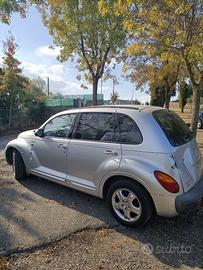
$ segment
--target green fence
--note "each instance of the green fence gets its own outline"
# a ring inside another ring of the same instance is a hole
[[[55,99],[53,98],[49,98],[48,100],[47,98],[45,105],[48,106],[63,106],[72,107],[73,105],[73,99],[65,98],[59,98]]]
[[[82,102],[83,104],[83,106],[90,106],[92,103],[92,95],[90,94],[87,94],[83,95],[71,95],[59,98],[51,98],[47,99],[45,105],[49,107],[56,107],[61,106],[72,107],[76,107],[80,106],[78,104]],[[103,95],[104,94],[98,94],[97,97],[97,103],[100,104],[104,104]]]

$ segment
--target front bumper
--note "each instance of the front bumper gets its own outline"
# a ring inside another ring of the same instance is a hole
[[[186,212],[198,207],[199,206],[201,205],[203,198],[203,176],[201,179],[192,189],[185,193],[177,197],[176,197],[175,201],[176,211],[181,214],[182,213],[186,213]]]

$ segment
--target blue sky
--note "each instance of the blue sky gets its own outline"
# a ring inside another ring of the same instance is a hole
[[[52,38],[49,34],[46,28],[42,24],[39,13],[35,7],[31,7],[27,15],[27,19],[22,19],[17,13],[12,16],[11,24],[8,26],[0,23],[0,63],[2,63],[2,41],[6,39],[8,35],[8,31],[11,31],[15,38],[15,41],[18,43],[19,47],[15,56],[21,61],[22,65],[23,73],[31,78],[41,76],[45,81],[48,76],[50,79],[50,90],[53,92],[60,92],[65,95],[72,94],[88,94],[93,92],[90,84],[87,90],[81,89],[80,86],[81,82],[76,79],[78,72],[73,62],[60,63],[56,58],[58,51],[57,49],[53,50],[49,49],[48,47],[53,44]],[[133,92],[133,84],[125,80],[121,75],[121,67],[117,67],[114,72],[120,84],[115,86],[115,91],[119,92],[119,98],[124,99],[131,99]],[[109,99],[112,91],[112,81],[110,80],[103,83],[103,93],[105,99]],[[136,90],[133,96],[142,102],[149,101],[149,96]],[[101,93],[100,84],[99,85],[98,93]]]

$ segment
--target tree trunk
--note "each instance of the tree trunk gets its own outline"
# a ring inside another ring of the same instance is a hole
[[[93,80],[93,103],[92,101],[93,106],[96,106],[97,104],[97,96],[98,84],[98,80],[100,80],[96,77],[94,77]]]
[[[179,105],[181,113],[184,113],[184,106],[183,102],[182,97],[179,96]]]
[[[170,90],[166,90],[165,101],[165,108],[168,109],[169,109],[170,100],[169,91]]]
[[[169,96],[165,102],[165,108],[168,109],[169,109],[170,102],[170,98]]]
[[[8,127],[10,128],[12,124],[13,110],[13,101],[12,92],[10,95],[10,99],[9,114],[9,120]]]
[[[200,84],[198,88],[198,86],[193,86],[193,95],[192,110],[191,127],[192,133],[193,131],[195,138],[197,134],[197,127],[199,111],[200,105],[200,101],[201,89]]]
[[[192,69],[192,65],[191,64],[185,56],[184,58],[185,62],[192,86],[193,93],[192,112],[191,125],[191,129],[194,135],[195,138],[197,134],[197,126],[199,114],[200,103],[200,99],[201,93],[203,86],[203,71],[200,72],[200,79],[199,83],[196,83]]]

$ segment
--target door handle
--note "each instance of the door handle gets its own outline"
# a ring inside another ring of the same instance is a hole
[[[117,156],[118,154],[119,153],[113,150],[108,149],[104,151],[104,154],[108,155]]]
[[[66,149],[67,148],[66,145],[62,144],[58,144],[57,147],[60,148]]]

